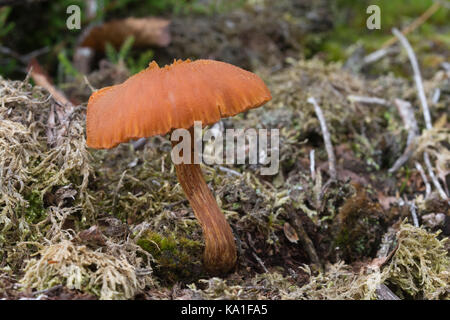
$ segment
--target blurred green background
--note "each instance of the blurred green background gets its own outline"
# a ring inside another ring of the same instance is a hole
[[[327,61],[346,61],[358,45],[368,53],[381,47],[384,42],[392,37],[391,27],[401,28],[408,25],[433,5],[434,0],[366,0],[362,1],[340,0],[281,0],[277,1],[251,0],[155,0],[146,1],[126,0],[95,0],[97,8],[95,16],[87,18],[87,0],[19,1],[15,5],[0,6],[0,75],[7,78],[23,79],[26,72],[27,59],[31,56],[37,56],[38,60],[57,82],[63,81],[64,74],[76,75],[76,70],[71,66],[74,50],[78,39],[87,26],[117,18],[155,16],[164,17],[174,20],[189,17],[209,22],[214,26],[215,17],[237,11],[258,10],[258,6],[266,8],[275,7],[285,13],[281,16],[287,21],[306,21],[310,25],[314,22],[315,28],[305,28],[297,44],[302,48],[297,55],[306,58],[319,57]],[[426,53],[424,63],[437,63],[448,58],[450,43],[448,1],[442,1],[443,5],[432,17],[412,33],[408,37],[414,47]],[[110,47],[106,50],[105,57],[115,64],[119,60],[123,60],[132,74],[143,69],[154,56],[154,52],[151,47],[145,50],[133,48],[133,44],[131,40],[116,52]],[[82,30],[70,30],[66,29],[67,6],[77,4],[82,10],[81,20]],[[377,4],[381,9],[381,30],[367,30],[366,25],[367,14],[365,9],[372,4]],[[298,23],[298,29],[302,29],[302,23]],[[436,58],[437,53],[441,58]]]

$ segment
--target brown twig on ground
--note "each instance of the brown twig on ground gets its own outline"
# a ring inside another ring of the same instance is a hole
[[[62,106],[73,107],[72,103],[67,99],[63,92],[57,89],[51,82],[51,81],[45,72],[36,60],[32,59],[30,63],[29,70],[31,74],[32,79],[34,80],[36,84],[46,89],[52,96],[56,102]]]
[[[397,29],[393,27],[392,32],[398,39],[407,52],[409,59],[413,69],[415,83],[417,88],[418,94],[421,104],[426,126],[427,129],[431,129],[432,125],[431,118],[426,96],[424,91],[422,79],[417,59],[413,50],[411,46],[405,36]]]
[[[307,102],[313,105],[316,114],[319,120],[322,132],[326,150],[327,154],[328,154],[329,170],[330,177],[334,180],[336,179],[336,161],[331,141],[330,134],[328,130],[325,118],[322,111],[314,97],[309,97]]]

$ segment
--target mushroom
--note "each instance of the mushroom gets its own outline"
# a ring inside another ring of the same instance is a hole
[[[271,95],[265,84],[257,75],[227,63],[211,60],[203,60],[189,61],[175,60],[173,64],[160,68],[155,61],[150,63],[148,68],[133,76],[121,84],[101,89],[93,93],[88,101],[86,124],[87,146],[98,149],[112,148],[119,144],[130,140],[157,135],[163,135],[179,128],[189,129],[191,133],[191,146],[193,146],[193,129],[194,121],[201,121],[203,126],[214,124],[224,117],[229,117],[253,108],[259,107],[271,99]],[[234,237],[231,228],[217,204],[203,177],[200,165],[192,163],[175,164],[178,180],[202,228],[205,241],[205,248],[203,262],[206,270],[215,274],[228,272],[236,263],[236,249]]]

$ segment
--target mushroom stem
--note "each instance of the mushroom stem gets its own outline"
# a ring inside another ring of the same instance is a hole
[[[202,228],[205,241],[205,248],[203,260],[205,269],[211,273],[215,274],[226,273],[235,265],[236,259],[236,249],[234,237],[230,226],[226,220],[209,188],[204,180],[200,165],[194,164],[191,160],[192,164],[176,164],[175,167],[178,179],[191,206]],[[193,156],[194,137],[193,128],[191,128],[191,155]],[[173,147],[180,142],[172,142]]]

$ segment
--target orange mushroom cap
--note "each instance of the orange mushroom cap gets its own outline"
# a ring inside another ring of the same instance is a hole
[[[247,110],[258,107],[271,100],[270,92],[264,83],[257,75],[227,63],[211,60],[183,61],[179,60],[161,69],[154,61],[150,64],[148,68],[131,77],[121,84],[101,89],[93,93],[88,102],[86,123],[87,139],[87,146],[94,148],[111,148],[123,142],[133,139],[165,134],[176,128],[183,128],[188,129],[194,125],[194,121],[201,121],[203,125],[209,125],[217,122],[223,117],[230,117]]]

